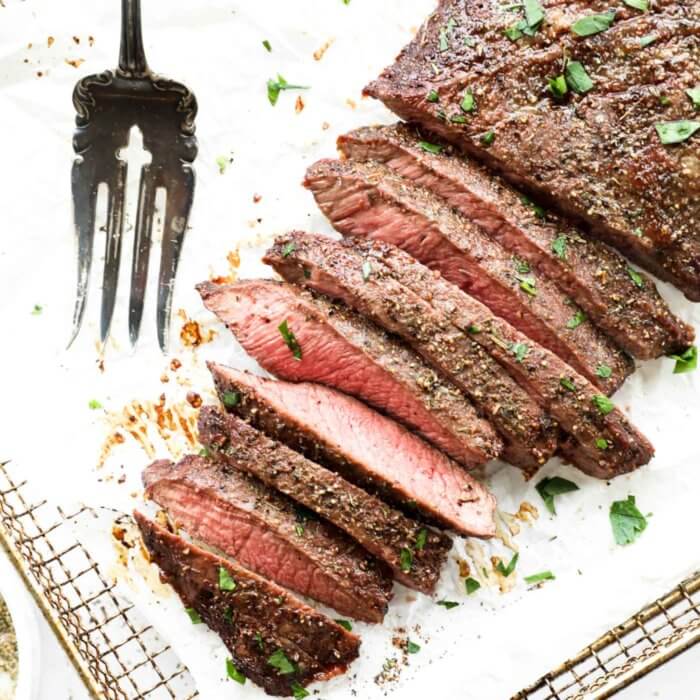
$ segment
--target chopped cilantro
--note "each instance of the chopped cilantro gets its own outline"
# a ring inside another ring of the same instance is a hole
[[[560,379],[560,385],[567,390],[572,392],[576,391],[576,387],[573,381],[565,376]]]
[[[567,329],[575,329],[583,323],[587,319],[586,315],[583,311],[579,309],[572,318],[567,321],[566,325]]]
[[[407,645],[406,649],[409,654],[415,654],[419,652],[421,648],[418,644],[410,640],[410,639],[411,638],[407,639]]]
[[[342,627],[348,631],[352,631],[352,626],[351,622],[345,619],[335,619],[335,622]]]
[[[568,91],[568,86],[564,75],[560,75],[552,78],[548,81],[548,89],[553,96],[559,99],[564,97]]]
[[[415,549],[419,551],[423,550],[427,541],[428,533],[426,528],[422,528],[418,533],[415,544]]]
[[[439,96],[436,90],[432,89],[427,94],[425,100],[431,103],[435,103],[439,101]]]
[[[223,156],[218,156],[216,159],[216,163],[218,167],[220,174],[224,174],[228,165],[230,161],[229,157]]]
[[[302,686],[297,681],[293,681],[290,686],[292,690],[293,696],[296,700],[302,700],[310,695],[309,691]],[[348,4],[349,0],[345,3]]]
[[[686,89],[686,93],[691,100],[693,105],[696,109],[700,108],[700,86],[692,88]]]
[[[571,492],[580,489],[575,483],[559,476],[547,477],[541,480],[535,487],[545,504],[551,514],[556,515],[556,510],[554,500],[556,496]]]
[[[199,456],[207,458],[211,456],[210,450],[205,446],[199,450],[198,454]]]
[[[571,27],[571,31],[575,34],[583,37],[593,35],[607,30],[612,24],[615,18],[615,11],[610,11],[605,13],[588,15],[577,20]]]
[[[237,585],[231,576],[228,570],[223,567],[219,567],[219,586],[220,590],[227,591],[233,591],[236,589]]]
[[[623,0],[625,4],[632,8],[637,9],[641,11],[648,11],[648,0]]]
[[[531,277],[526,277],[518,276],[519,285],[522,290],[526,293],[531,296],[536,296],[537,294],[536,281]]]
[[[242,685],[244,685],[246,681],[246,677],[242,672],[238,670],[234,664],[232,659],[226,659],[226,666],[227,676],[231,679]]]
[[[262,651],[264,648],[263,640],[261,635],[260,632],[256,632],[255,637],[255,639],[260,650]]]
[[[641,275],[637,271],[630,267],[627,270],[627,271],[630,278],[637,287],[642,288],[644,287],[644,281]]]
[[[277,649],[267,660],[267,664],[277,669],[280,675],[288,675],[296,672],[296,666],[287,658],[282,649]]]
[[[525,19],[529,28],[533,28],[537,27],[541,24],[545,17],[545,14],[542,6],[538,0],[524,0]]]
[[[597,394],[592,397],[592,402],[598,409],[602,415],[607,415],[613,411],[615,407],[613,402],[606,396],[602,394]]]
[[[481,332],[481,328],[478,325],[474,324],[469,324],[468,328],[467,326],[467,331],[471,334],[477,334]]]
[[[439,50],[442,52],[448,51],[449,47],[448,32],[447,27],[441,27],[439,34]]]
[[[270,105],[275,106],[278,100],[280,92],[284,90],[304,90],[310,87],[306,86],[289,84],[279,73],[276,81],[271,79],[267,80],[267,94]]]
[[[38,304],[35,304],[31,313],[31,314],[36,316],[41,314],[43,310],[42,306]]]
[[[103,407],[101,403],[97,400],[95,399],[91,399],[88,403],[88,407],[92,410],[94,410],[99,409]]]
[[[538,218],[544,219],[546,216],[546,212],[544,208],[539,205],[535,203],[526,195],[521,195],[520,199],[523,204],[530,207]]]
[[[226,391],[221,395],[222,402],[226,408],[232,408],[236,406],[240,401],[240,393],[235,391]]]
[[[192,623],[193,624],[200,624],[202,621],[201,617],[195,609],[191,607],[184,608]]]
[[[465,112],[472,112],[476,106],[474,97],[471,89],[467,89],[463,96],[462,100],[460,104],[460,108]]]
[[[485,145],[490,145],[494,142],[495,138],[495,132],[492,130],[490,130],[481,136],[481,142]]]
[[[609,446],[609,441],[604,438],[596,438],[595,443],[597,448],[603,450],[607,449]]]
[[[552,251],[562,260],[567,260],[567,248],[568,240],[565,234],[561,234],[552,242],[551,247]]]
[[[615,501],[611,504],[609,517],[611,522],[615,542],[619,545],[625,545],[634,542],[637,538],[647,527],[647,521],[645,517],[639,510],[636,505],[636,498],[630,494],[626,500]]]
[[[419,141],[418,146],[424,151],[434,154],[438,154],[442,153],[443,149],[441,145],[434,144],[426,141]]]
[[[608,366],[604,364],[599,364],[596,369],[596,375],[601,378],[607,378],[611,377],[612,373],[612,369]]]
[[[282,249],[282,256],[286,258],[287,257],[296,250],[296,246],[295,242],[292,241],[285,244]]]
[[[302,350],[293,332],[289,329],[287,320],[286,319],[277,327],[287,346],[290,350],[295,358],[295,359],[300,360],[302,359]]]
[[[528,345],[524,343],[514,343],[511,349],[518,363],[522,363],[526,358],[529,353],[530,349]]]
[[[667,145],[681,143],[689,138],[700,129],[700,121],[684,120],[677,120],[679,121],[655,123],[655,127],[662,144]]]
[[[528,262],[517,257],[514,258],[514,263],[517,271],[522,274],[526,274],[530,272],[530,266]]]
[[[681,354],[675,354],[668,356],[676,361],[673,372],[675,374],[680,374],[690,372],[697,368],[698,353],[697,346],[693,345]]]
[[[595,85],[587,73],[583,65],[577,61],[568,61],[565,68],[565,77],[568,85],[575,93],[584,94],[591,90]]]
[[[402,572],[406,573],[410,572],[413,564],[413,556],[412,551],[408,548],[405,547],[400,550],[400,567]]]

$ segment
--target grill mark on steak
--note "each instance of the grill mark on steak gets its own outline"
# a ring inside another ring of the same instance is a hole
[[[197,287],[207,308],[225,322],[245,349],[269,372],[289,381],[311,381],[330,386],[360,399],[401,422],[466,466],[471,467],[482,464],[499,455],[503,446],[492,426],[478,416],[475,409],[457,388],[443,380],[405,345],[347,308],[333,304],[328,300],[270,280],[246,280],[224,287],[205,282]],[[278,330],[279,323],[286,320],[302,349],[301,361],[294,358]]]
[[[168,512],[171,519],[192,537],[217,549],[249,569],[287,588],[326,604],[341,614],[377,624],[383,620],[391,597],[392,583],[386,569],[347,535],[325,521],[304,516],[292,501],[271,490],[258,480],[236,470],[226,469],[212,460],[196,456],[188,456],[176,464],[165,460],[156,461],[144,470],[143,479],[147,497],[153,500]]]
[[[380,298],[391,299],[384,317],[389,324],[399,319],[405,338],[426,356],[433,356],[437,362],[445,363],[462,348],[467,337],[479,345],[510,374],[533,399],[553,416],[576,441],[571,460],[584,471],[600,478],[608,478],[634,469],[648,462],[653,455],[653,447],[630,423],[618,408],[612,406],[607,414],[597,406],[607,399],[589,382],[555,355],[532,341],[464,292],[399,249],[386,243],[362,239],[335,241],[327,237],[296,232],[276,239],[273,255],[267,256],[285,276],[292,277],[302,267],[311,272],[298,281],[328,293],[341,293],[346,297],[363,298],[367,307],[376,307]],[[281,246],[295,243],[295,249],[285,257],[278,257]],[[368,260],[374,272],[363,280],[362,267]],[[437,319],[428,327],[424,326],[431,317]],[[516,356],[519,347],[523,355]]]
[[[427,594],[433,592],[439,579],[441,567],[452,544],[449,536],[427,528],[337,475],[285,446],[267,437],[236,416],[222,413],[213,407],[205,407],[200,413],[198,427],[201,441],[211,449],[228,465],[252,475],[328,520],[355,539],[372,554],[389,566],[397,580],[409,587]],[[422,549],[416,546],[424,536],[426,541]]]
[[[650,279],[642,275],[643,289],[630,278],[628,262],[616,251],[577,230],[571,222],[550,212],[544,218],[536,214],[515,189],[467,157],[460,157],[448,144],[440,154],[426,151],[419,146],[424,135],[402,123],[390,126],[363,127],[340,137],[337,146],[346,157],[361,161],[375,160],[384,163],[404,177],[435,192],[505,247],[553,280],[578,304],[593,321],[631,355],[641,359],[650,359],[673,353],[680,353],[692,344],[695,335],[693,328],[674,316]],[[557,254],[556,247],[564,239],[564,254]]]
[[[503,458],[530,473],[544,463],[556,449],[556,427],[545,413],[473,339],[456,330],[452,324],[444,322],[425,302],[390,278],[381,276],[381,285],[375,280],[381,269],[374,270],[372,258],[357,257],[350,244],[341,246],[327,237],[295,233],[278,239],[263,259],[287,280],[307,286],[339,299],[380,325],[403,338],[427,362],[462,389],[471,398],[498,429],[506,444]],[[362,271],[363,262],[369,262],[372,271],[366,276]],[[356,270],[342,270],[350,262],[356,266]]]
[[[700,83],[700,5],[689,0],[666,4],[657,11],[631,16],[627,8],[608,31],[581,39],[568,31],[573,14],[553,12],[546,27],[533,38],[510,44],[501,31],[518,19],[492,2],[444,0],[395,62],[364,93],[378,98],[404,119],[419,122],[502,172],[506,177],[587,224],[596,234],[660,277],[678,286],[690,300],[700,301],[700,164],[696,137],[670,147],[662,145],[654,129],[655,123],[697,117],[685,91]],[[572,60],[581,60],[596,86],[584,96],[570,94],[559,104],[546,94],[546,78],[561,74],[564,52]],[[467,87],[473,90],[478,106],[461,125],[449,120],[459,109],[459,97]],[[439,33],[451,17],[454,36],[447,51],[439,51]],[[649,34],[659,35],[659,41],[643,48],[638,39]],[[488,147],[479,139],[489,129],[496,137]],[[431,89],[439,92],[437,104],[424,99]],[[466,33],[478,38],[472,47],[462,45]],[[581,15],[591,3],[580,3]],[[666,106],[658,97],[667,96]]]
[[[489,491],[454,462],[393,421],[372,410],[352,397],[320,385],[269,380],[215,363],[208,363],[220,397],[229,411],[245,419],[258,429],[314,461],[328,466],[350,481],[398,505],[418,512],[430,520],[464,535],[491,537],[496,533],[494,517],[495,499]]]
[[[613,393],[633,370],[633,364],[628,357],[586,319],[573,327],[569,323],[579,311],[551,281],[516,258],[442,200],[424,188],[414,185],[381,163],[321,160],[307,170],[305,185],[312,190],[318,204],[337,230],[346,235],[357,235],[385,241],[398,246],[466,291],[534,340],[557,354],[580,373],[609,393]],[[610,376],[599,377],[596,368],[603,364],[611,368]]]
[[[358,657],[360,641],[358,637],[325,616],[317,612],[280,587],[233,563],[189,543],[135,511],[134,516],[151,561],[159,567],[163,577],[175,590],[186,607],[194,609],[208,626],[220,636],[230,653],[234,664],[244,675],[272,695],[293,696],[295,683],[304,687],[315,680],[325,680],[345,672],[348,665]],[[279,649],[294,666],[294,673],[281,675],[269,662],[269,657]],[[224,569],[235,582],[235,589],[230,592],[219,588],[219,571]]]

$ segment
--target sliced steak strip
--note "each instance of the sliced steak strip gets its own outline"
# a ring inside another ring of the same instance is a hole
[[[229,411],[234,412],[271,437],[284,443],[316,462],[329,466],[350,481],[399,505],[417,511],[431,520],[464,535],[491,537],[496,533],[494,518],[495,500],[491,493],[457,464],[390,419],[372,410],[354,398],[320,385],[269,380],[215,363],[208,363],[220,397]]]
[[[360,128],[338,138],[338,146],[344,155],[355,160],[382,162],[406,178],[440,196],[508,250],[556,282],[593,321],[626,351],[639,359],[650,359],[685,350],[694,341],[694,330],[675,316],[659,294],[652,280],[643,275],[634,277],[626,260],[614,250],[576,229],[571,222],[550,212],[534,211],[528,200],[500,178],[491,174],[469,157],[459,156],[450,145],[437,144],[440,152],[433,153],[420,146],[429,138],[405,124]]]
[[[682,289],[691,300],[700,301],[700,187],[697,172],[697,136],[672,146],[662,144],[655,129],[656,123],[697,119],[692,102],[684,92],[700,83],[698,44],[700,33],[700,6],[693,0],[682,0],[642,13],[616,6],[617,19],[610,29],[582,39],[569,28],[593,3],[577,3],[574,13],[560,7],[561,3],[545,2],[545,21],[534,37],[509,42],[503,32],[523,16],[496,2],[484,3],[479,0],[443,0],[392,66],[364,90],[379,99],[402,118],[425,125],[559,208],[581,219],[598,235],[653,272]],[[581,62],[594,86],[582,96],[571,91],[559,102],[547,92],[548,80],[562,73],[565,60]],[[474,108],[466,114],[459,106],[467,90],[474,96]],[[650,46],[640,39],[650,36],[656,39]],[[483,137],[488,131],[494,134],[485,144]],[[437,101],[426,99],[436,91]]]
[[[460,357],[467,340],[477,343],[512,376],[535,401],[551,414],[576,442],[577,449],[572,458],[580,468],[595,476],[606,478],[632,470],[648,462],[654,453],[651,445],[603,394],[554,354],[538,345],[493,314],[483,305],[396,247],[381,242],[358,239],[338,241],[323,236],[295,233],[278,238],[272,251],[265,257],[286,277],[354,303],[403,336],[422,355],[452,373],[456,371],[449,363],[453,357]],[[292,242],[295,249],[285,257],[278,253],[289,250]],[[365,275],[368,263],[373,272]]]
[[[347,535],[325,521],[308,518],[293,502],[271,490],[261,482],[238,471],[225,468],[212,460],[190,455],[176,464],[166,461],[153,462],[143,473],[146,495],[167,511],[172,519],[192,537],[216,548],[262,576],[296,592],[325,604],[340,613],[363,621],[377,623],[383,620],[391,595],[392,583],[386,569]]]
[[[283,589],[236,564],[193,545],[135,511],[135,518],[151,561],[157,565],[166,581],[173,587],[186,607],[195,610],[208,627],[218,634],[228,649],[236,668],[270,695],[291,696],[297,688],[344,673],[348,665],[358,657],[360,642],[359,638],[330,619],[314,610]],[[282,654],[293,666],[293,672],[282,674],[274,663]]]
[[[201,441],[215,452],[228,465],[252,475],[328,520],[355,539],[371,553],[390,567],[396,579],[408,587],[427,593],[434,590],[451,544],[450,538],[423,526],[337,475],[282,444],[272,440],[236,416],[222,413],[211,406],[201,410],[198,424]]]
[[[325,275],[323,282],[327,294],[340,299],[356,310],[404,339],[430,364],[448,380],[454,382],[471,398],[498,429],[506,444],[503,458],[529,473],[541,466],[556,450],[556,427],[546,414],[510,376],[472,339],[459,332],[450,324],[444,324],[430,307],[415,296],[409,300],[410,308],[399,305],[399,300],[409,292],[388,278],[384,281],[387,286],[381,293],[376,293],[371,264],[368,260],[370,266],[369,274],[362,273],[357,288],[347,289],[339,283],[334,285]],[[317,289],[321,266],[336,255],[340,267],[354,254],[350,246],[338,246],[329,238],[296,233],[279,239],[263,259],[288,280]]]
[[[341,233],[385,241],[398,246],[463,289],[531,338],[555,353],[591,381],[611,394],[635,368],[629,358],[587,320],[584,314],[550,281],[488,237],[474,224],[456,212],[443,200],[424,188],[414,185],[381,163],[321,160],[307,170],[305,184],[313,193],[321,209]],[[602,365],[610,368],[610,374],[604,377],[598,375],[597,368]]]
[[[443,381],[414,353],[401,343],[350,310],[277,282],[266,280],[246,280],[225,287],[206,283],[197,286],[206,306],[226,323],[242,345],[267,371],[289,381],[312,381],[332,387],[363,400],[398,420],[468,467],[479,465],[499,455],[502,445],[493,428],[478,416],[474,408],[457,388]],[[279,331],[279,325],[286,321],[300,348],[301,359],[296,358]]]

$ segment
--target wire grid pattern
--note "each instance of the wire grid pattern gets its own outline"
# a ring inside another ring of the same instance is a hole
[[[198,696],[193,679],[169,645],[163,643],[156,632],[129,603],[115,592],[115,583],[109,582],[87,550],[75,537],[71,525],[77,518],[95,516],[87,507],[70,514],[43,501],[33,501],[26,496],[27,482],[14,482],[10,475],[8,463],[0,464],[0,528],[9,546],[21,561],[23,573],[66,649],[87,681],[92,693],[108,700],[190,700]]]
[[[532,686],[516,695],[512,700],[585,700],[592,697],[607,698],[642,675],[668,660],[678,652],[700,642],[700,571],[666,595],[642,609],[623,623],[607,632],[573,658],[545,676]]]

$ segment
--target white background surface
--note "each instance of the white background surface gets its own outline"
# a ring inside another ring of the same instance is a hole
[[[77,501],[128,511],[141,504],[140,471],[149,458],[129,440],[102,470],[95,465],[112,419],[132,400],[155,401],[164,390],[171,405],[182,405],[190,385],[159,381],[169,362],[155,350],[152,304],[147,306],[143,341],[134,355],[126,345],[126,292],[123,284],[102,373],[95,348],[100,283],[94,279],[86,327],[73,350],[66,352],[74,279],[69,182],[73,120],[69,97],[77,77],[115,65],[118,39],[118,2],[86,3],[82,0],[6,0],[0,11],[0,109],[4,176],[0,193],[0,317],[3,321],[0,420],[3,455],[46,496],[65,504]],[[243,367],[246,360],[225,331],[206,314],[191,286],[198,280],[229,271],[225,253],[240,245],[243,275],[264,274],[255,244],[291,227],[331,231],[300,184],[305,167],[319,157],[333,156],[335,136],[352,127],[392,117],[380,106],[360,97],[361,87],[393,58],[434,4],[429,0],[353,0],[348,7],[339,0],[301,0],[297,2],[206,0],[145,1],[145,35],[150,64],[193,87],[199,97],[197,192],[174,303],[219,336],[194,354],[174,341],[172,352],[184,362],[179,376],[206,396],[211,386],[202,362],[210,357]],[[502,700],[555,666],[612,625],[666,591],[699,566],[697,504],[700,482],[697,441],[698,375],[672,376],[670,360],[645,363],[615,399],[656,444],[658,456],[650,466],[607,485],[552,462],[539,476],[560,474],[577,482],[582,490],[561,498],[556,519],[543,514],[535,527],[525,527],[516,541],[521,553],[516,591],[504,596],[487,586],[467,600],[453,563],[446,570],[437,596],[460,600],[460,607],[448,613],[424,596],[413,602],[400,587],[384,630],[360,626],[364,642],[355,689],[366,700],[384,695],[370,681],[392,650],[391,627],[422,625],[423,649],[404,673],[397,698],[462,697],[465,684],[476,689],[473,700]],[[232,693],[222,677],[224,651],[212,635],[191,628],[173,596],[153,606],[153,595],[136,581],[129,593],[192,667],[206,700]],[[635,494],[643,511],[654,513],[647,530],[635,545],[620,549],[612,540],[607,514],[611,501]],[[489,482],[505,511],[514,513],[523,499],[541,505],[533,488],[514,469],[494,469]],[[280,72],[291,82],[310,85],[301,114],[294,113],[295,93],[283,93],[274,109],[266,100],[265,81]],[[113,554],[108,528],[83,533],[108,571]],[[666,286],[662,291],[677,312],[698,327],[699,311]],[[521,576],[546,569],[554,570],[558,579],[535,591],[527,590]],[[350,698],[350,687],[343,678],[322,688],[326,700]],[[498,541],[485,546],[485,556],[510,554]],[[221,155],[234,157],[224,175],[219,174],[216,158]],[[335,40],[320,62],[311,55],[331,38]],[[89,400],[100,399],[105,411],[89,411]],[[260,698],[249,683],[239,697]],[[261,48],[263,38],[272,42],[272,54]],[[35,303],[44,306],[40,316],[30,314]],[[129,237],[127,232],[123,270],[128,263]],[[77,70],[65,60],[85,59]]]

